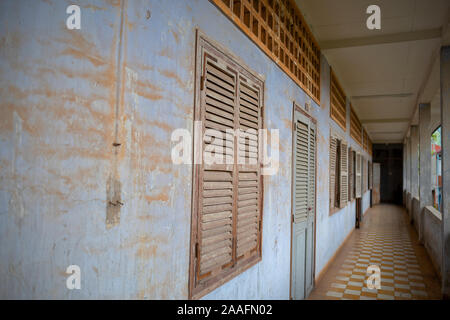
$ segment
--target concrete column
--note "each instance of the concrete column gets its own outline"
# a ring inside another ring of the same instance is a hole
[[[423,238],[424,230],[423,226],[424,216],[424,208],[427,206],[432,205],[431,178],[431,134],[430,129],[431,111],[431,107],[429,103],[421,103],[419,106],[419,132],[420,166],[419,181],[420,179],[419,188],[419,222],[418,220],[419,228],[419,242],[423,244]]]
[[[442,291],[444,299],[450,299],[450,46],[441,47],[440,62],[440,77],[441,105],[441,120],[442,156],[442,179],[443,183],[442,216],[442,251]]]

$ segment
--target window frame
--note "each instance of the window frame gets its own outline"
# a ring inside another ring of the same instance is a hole
[[[262,244],[264,196],[264,183],[263,175],[260,174],[258,187],[259,197],[259,221],[260,221],[258,233],[257,253],[248,257],[241,259],[236,258],[232,266],[224,269],[219,273],[205,278],[206,280],[197,278],[199,243],[198,239],[199,217],[199,201],[201,200],[199,188],[203,165],[192,163],[192,181],[191,230],[189,252],[190,252],[189,265],[188,299],[198,299],[211,292],[258,263],[262,260]],[[214,52],[222,61],[226,61],[227,66],[231,66],[239,70],[239,74],[256,82],[260,85],[260,129],[265,129],[265,114],[264,101],[265,79],[243,63],[241,59],[237,57],[223,46],[205,35],[206,34],[197,28],[196,33],[195,56],[195,88],[194,113],[193,122],[201,120],[202,109],[201,100],[204,62],[203,55],[208,53]],[[196,159],[199,155],[199,148],[198,143],[203,144],[203,137],[204,133],[203,126],[200,128],[201,132],[194,132],[199,129],[194,124],[193,151],[193,158]],[[237,199],[233,197],[232,206],[237,207]],[[263,168],[260,161],[257,165],[259,172]],[[239,164],[234,167],[233,172],[240,169]],[[237,232],[232,231],[232,236],[237,238]],[[257,158],[261,159],[260,150]],[[237,219],[237,212],[235,217],[233,214],[233,219]],[[203,153],[201,155],[203,164]],[[241,81],[239,78],[235,81]]]

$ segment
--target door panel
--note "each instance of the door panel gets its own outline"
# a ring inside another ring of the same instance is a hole
[[[301,300],[305,298],[305,263],[306,259],[305,254],[305,249],[306,233],[305,222],[296,225],[293,234],[294,232],[293,247],[294,245],[293,266],[293,300]]]

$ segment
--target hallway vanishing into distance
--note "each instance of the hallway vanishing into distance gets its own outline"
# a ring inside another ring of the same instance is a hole
[[[405,209],[399,206],[388,204],[380,204],[369,209],[365,215],[360,229],[355,229],[344,244],[322,277],[316,282],[316,287],[308,299],[354,299],[358,300],[429,299],[440,299],[441,292],[439,279],[423,246],[419,244],[417,233],[410,223]],[[381,289],[368,289],[366,283],[368,277],[367,268],[371,265],[378,265],[381,270]]]
[[[315,299],[450,299],[450,0],[79,0],[74,3],[50,0],[0,0],[0,299],[298,300]],[[368,269],[380,270],[380,288],[370,290],[373,276]]]

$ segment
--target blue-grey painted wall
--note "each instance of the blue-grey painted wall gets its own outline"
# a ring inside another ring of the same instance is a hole
[[[281,145],[278,174],[264,177],[264,205],[262,261],[207,295],[205,299],[288,299],[290,276],[290,212],[291,169],[292,113],[293,100],[303,106],[309,97],[208,0],[132,1],[7,1],[0,2],[0,175],[0,298],[107,298],[186,299],[188,294],[189,252],[191,208],[192,171],[190,165],[172,165],[170,135],[176,128],[185,128],[192,132],[193,120],[195,49],[195,31],[198,27],[208,36],[227,48],[265,78],[265,123],[268,129],[279,129]],[[316,276],[321,271],[354,227],[354,202],[330,216],[328,204],[329,126],[340,129],[329,117],[329,68],[326,58],[321,59],[321,107],[312,102],[311,115],[318,120],[318,150]],[[82,11],[81,30],[66,30],[66,6],[79,3]],[[81,267],[81,290],[67,290],[65,269],[73,263]],[[111,210],[110,199],[119,199],[123,204],[119,210]],[[343,132],[354,149],[361,149],[349,136],[349,117],[347,131]],[[367,192],[362,203],[368,207]]]

